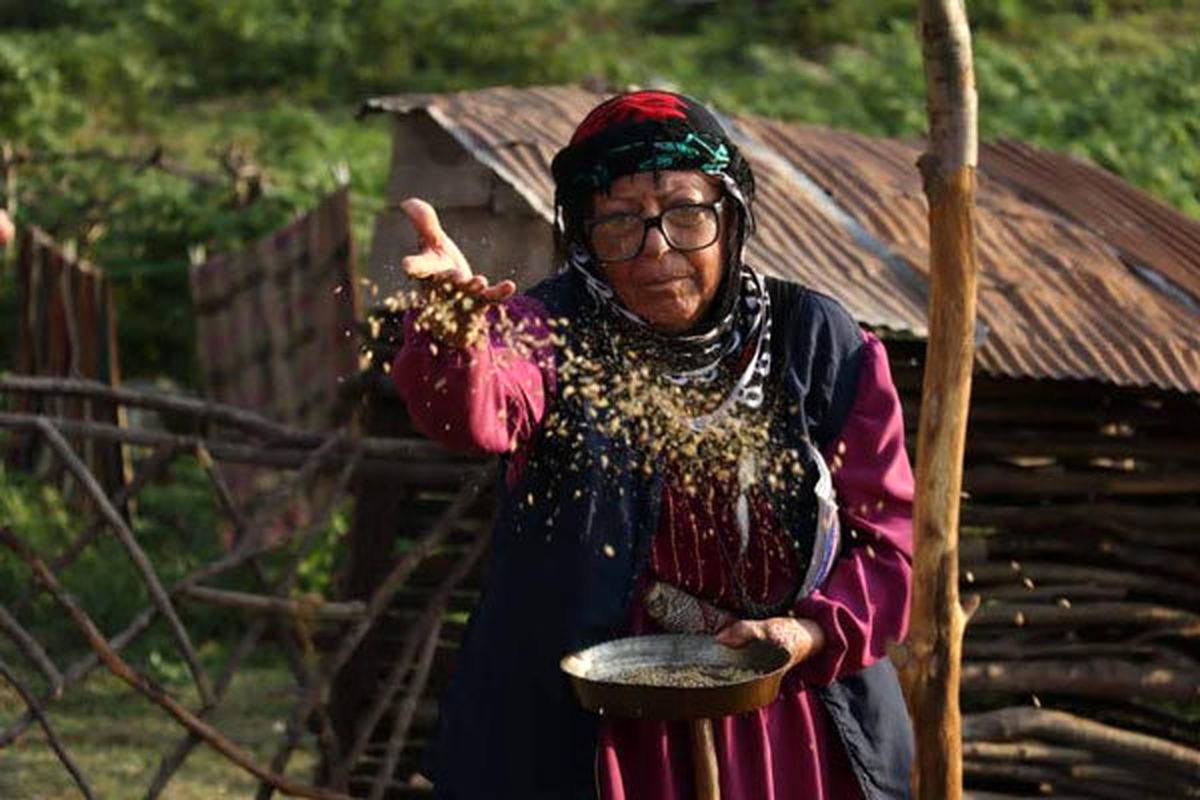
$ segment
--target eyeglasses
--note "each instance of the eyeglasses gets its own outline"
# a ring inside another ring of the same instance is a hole
[[[618,213],[595,220],[587,224],[588,239],[595,257],[602,261],[622,261],[634,258],[641,252],[650,227],[658,228],[669,246],[680,252],[700,250],[713,244],[719,236],[719,214],[725,198],[710,204],[685,204],[666,209],[658,216],[644,218],[634,213]]]

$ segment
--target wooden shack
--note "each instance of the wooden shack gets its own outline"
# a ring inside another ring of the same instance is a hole
[[[968,435],[962,551],[963,592],[980,592],[984,602],[967,630],[963,690],[968,718],[966,784],[997,798],[1086,793],[1090,766],[1024,759],[1028,753],[990,742],[984,716],[971,728],[971,715],[1002,707],[1056,709],[1133,733],[1200,749],[1194,717],[1200,683],[1200,549],[1200,225],[1091,164],[1008,140],[981,146],[978,210],[980,265],[977,364]],[[911,432],[915,438],[923,363],[928,277],[926,206],[915,164],[922,145],[739,115],[725,121],[759,178],[758,229],[747,257],[757,268],[833,295],[887,343]],[[553,271],[551,158],[600,95],[574,86],[376,98],[364,110],[387,115],[395,129],[387,208],[377,218],[369,275],[387,292],[404,286],[393,265],[416,245],[397,205],[407,196],[422,196],[438,207],[446,228],[478,269],[528,285]],[[388,624],[373,633],[335,689],[335,723],[350,731],[392,666],[407,628],[438,585],[448,610],[420,704],[383,718],[350,786],[360,792],[379,769],[393,719],[407,715],[400,758],[392,762],[394,797],[420,793],[410,786],[467,613],[477,595],[479,567],[448,589],[442,581],[487,527],[491,504],[486,494],[452,519],[443,515],[460,490],[461,473],[432,464],[403,481],[363,482],[344,591],[360,598],[372,590],[410,539],[434,523],[455,529],[397,595]],[[382,379],[369,404],[369,428],[379,434],[406,432],[404,415]],[[1115,779],[1135,796],[1140,766],[1135,761]]]

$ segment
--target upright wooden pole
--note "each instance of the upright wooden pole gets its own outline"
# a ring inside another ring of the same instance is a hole
[[[977,156],[976,101],[969,28],[962,0],[919,0],[919,22],[927,84],[927,103],[930,122],[929,151],[918,160],[929,205],[931,268],[931,288],[928,343],[917,445],[914,582],[908,661],[903,667],[918,745],[913,795],[921,800],[959,800],[962,792],[962,757],[959,685],[963,630],[969,613],[961,607],[958,594],[958,529],[964,447],[973,360],[977,268],[974,237],[973,204]]]

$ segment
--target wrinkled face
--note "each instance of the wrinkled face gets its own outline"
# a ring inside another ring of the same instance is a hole
[[[701,249],[682,252],[671,247],[658,226],[648,229],[641,251],[624,261],[600,261],[604,274],[623,303],[654,327],[665,332],[676,333],[687,331],[703,318],[715,298],[722,279],[728,213],[718,214],[718,231],[714,242]],[[718,181],[698,171],[664,171],[656,173],[639,173],[615,179],[608,191],[594,194],[591,220],[600,220],[621,214],[635,214],[643,218],[655,217],[679,206],[715,203],[722,194]],[[691,214],[683,210],[676,213],[678,230],[686,237]]]

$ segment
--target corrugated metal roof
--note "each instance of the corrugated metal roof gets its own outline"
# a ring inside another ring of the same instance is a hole
[[[1095,379],[1116,383],[1200,393],[1200,225],[1093,165],[1012,142],[983,144],[977,194],[977,236],[980,262],[977,366],[990,373],[1017,378]],[[862,323],[900,333],[925,336],[928,287],[927,206],[915,164],[921,145],[748,116],[729,117],[731,132],[753,165],[759,186],[758,234],[750,243],[749,260],[765,272],[798,281],[840,299]],[[363,108],[368,111],[425,112],[551,220],[553,189],[548,163],[579,121],[604,95],[573,87],[500,88],[440,95],[412,95],[372,99]]]

